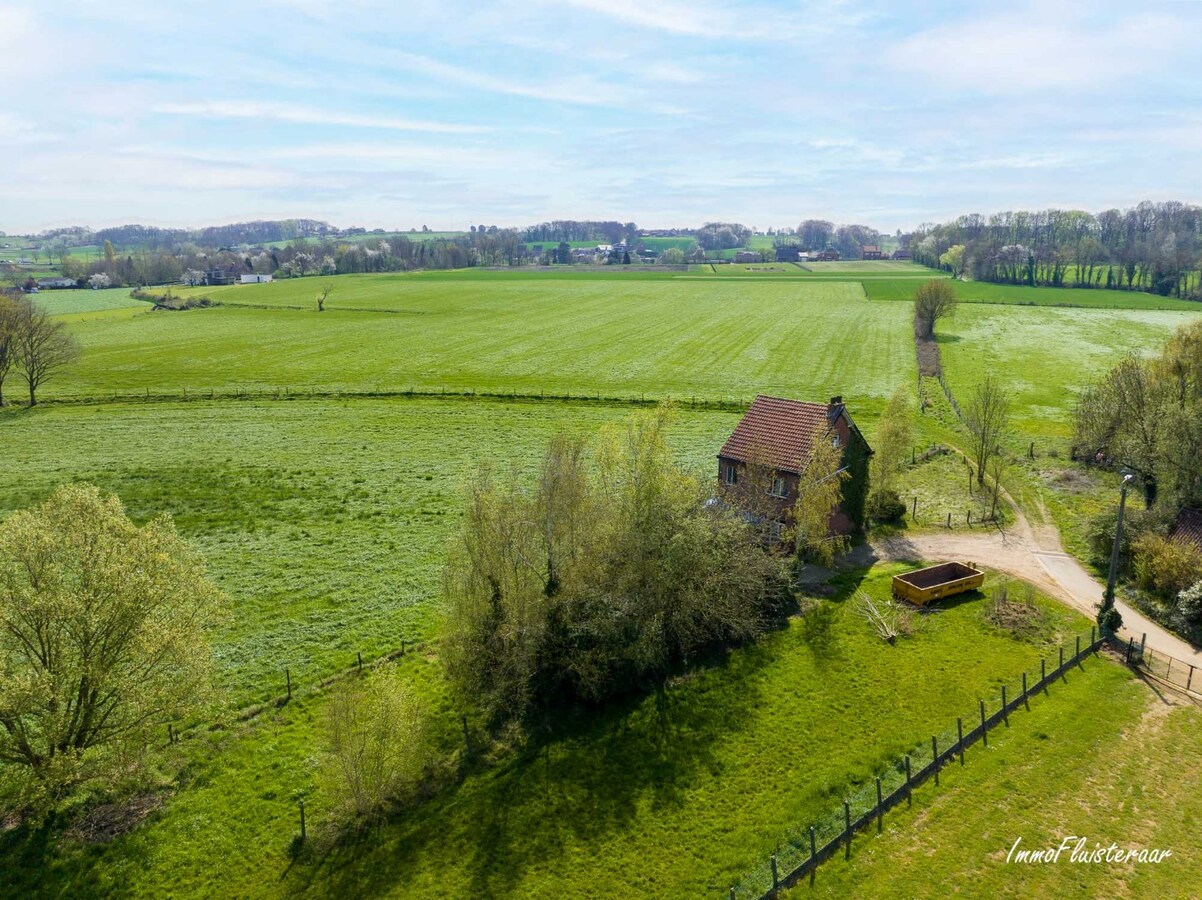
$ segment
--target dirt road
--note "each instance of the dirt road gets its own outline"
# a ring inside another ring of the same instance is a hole
[[[872,554],[882,559],[974,562],[1034,583],[1053,596],[1093,618],[1105,588],[1075,559],[1064,552],[1056,529],[1046,524],[1035,530],[1021,513],[1016,512],[1016,523],[1007,529],[980,530],[969,533],[931,532],[887,538],[870,544]],[[1115,602],[1125,624],[1120,635],[1140,640],[1146,634],[1147,646],[1156,651],[1202,667],[1202,652],[1124,603]]]

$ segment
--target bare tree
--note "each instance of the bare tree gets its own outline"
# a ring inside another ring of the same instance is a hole
[[[6,378],[16,361],[16,330],[18,322],[18,306],[16,302],[5,294],[0,293],[0,407],[4,406],[3,387]]]
[[[325,304],[334,287],[333,284],[325,283],[322,286],[316,297],[318,312],[324,312]]]
[[[915,294],[915,305],[914,318],[916,334],[921,338],[933,340],[935,327],[939,319],[952,317],[958,304],[954,288],[948,279],[936,279],[921,284]]]
[[[972,454],[977,466],[977,481],[980,488],[985,486],[985,476],[991,460],[1001,452],[1000,444],[1008,433],[1010,413],[1010,397],[1004,386],[991,375],[987,375],[975,388],[966,410],[965,420],[970,436]]]
[[[17,324],[14,335],[16,350],[16,362],[28,386],[30,406],[36,405],[36,393],[39,387],[60,370],[75,361],[80,354],[79,345],[67,330],[65,325],[29,300],[18,301]]]

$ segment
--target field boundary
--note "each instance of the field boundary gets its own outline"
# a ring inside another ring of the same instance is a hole
[[[457,390],[442,388],[420,388],[364,390],[300,389],[288,387],[274,387],[195,390],[184,388],[179,391],[126,393],[39,398],[37,407],[103,405],[116,404],[247,401],[355,400],[384,399],[454,399],[505,402],[549,402],[624,407],[653,407],[662,402],[671,402],[686,409],[728,412],[744,412],[752,399],[734,398],[719,399],[693,396],[655,395],[612,395],[564,392],[497,391]],[[15,411],[30,409],[27,405],[14,402],[7,407]]]
[[[904,802],[912,804],[913,789],[932,778],[938,787],[941,768],[957,759],[965,766],[965,750],[980,741],[987,747],[989,732],[1001,724],[1009,728],[1009,714],[1029,705],[1032,695],[1047,693],[1051,683],[1065,678],[1069,668],[1080,667],[1082,660],[1110,642],[1110,636],[1100,633],[1093,627],[1083,647],[1083,634],[1076,635],[1071,654],[1067,655],[1064,642],[1058,645],[1058,663],[1049,672],[1045,658],[1041,657],[1039,677],[1029,684],[1026,671],[1022,673],[1020,690],[1008,695],[1006,682],[1002,682],[996,708],[989,714],[985,700],[978,700],[978,715],[969,720],[979,722],[965,732],[962,718],[957,718],[955,729],[930,737],[930,751],[923,751],[921,744],[893,764],[883,775],[843,801],[842,807],[803,831],[796,832],[766,862],[729,889],[729,898],[748,897],[766,900],[776,897],[780,889],[794,886],[808,875],[813,879],[818,866],[842,849],[849,859],[853,836],[876,821],[878,834],[883,831],[883,814]],[[912,766],[912,757],[920,752],[929,752],[928,761],[915,770]],[[885,778],[892,782],[887,793],[883,787]]]

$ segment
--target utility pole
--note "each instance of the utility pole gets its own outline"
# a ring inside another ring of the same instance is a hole
[[[1108,580],[1102,604],[1103,608],[1113,605],[1115,597],[1115,588],[1126,499],[1129,485],[1133,479],[1133,475],[1127,473],[1123,478],[1116,526],[1116,530],[1109,567]]]

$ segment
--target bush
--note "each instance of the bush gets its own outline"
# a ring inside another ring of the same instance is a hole
[[[419,784],[428,761],[425,721],[420,706],[398,674],[395,665],[388,665],[365,680],[345,682],[336,689],[327,708],[327,740],[323,763],[324,778],[337,811],[348,816],[368,816],[381,812],[390,802],[400,799]]]
[[[708,502],[704,484],[675,466],[664,438],[665,410],[636,415],[626,429],[609,432],[590,466],[583,439],[559,436],[547,448],[535,488],[527,489],[515,471],[502,480],[483,469],[470,493],[462,534],[450,554],[444,584],[449,616],[445,649],[448,671],[457,691],[496,722],[527,719],[534,711],[565,702],[596,702],[630,691],[723,644],[754,638],[781,612],[790,596],[783,561],[766,550],[755,530],[734,510]]]
[[[891,489],[874,491],[868,499],[867,512],[871,521],[878,524],[902,524],[906,511],[906,506],[896,491]]]
[[[1124,576],[1131,575],[1133,556],[1132,548],[1134,543],[1146,534],[1160,535],[1168,530],[1169,520],[1163,511],[1156,509],[1147,510],[1128,506],[1125,514],[1123,532],[1119,550],[1119,574]],[[1107,567],[1111,557],[1117,520],[1117,507],[1114,507],[1091,519],[1086,535],[1093,563]]]
[[[1141,588],[1166,599],[1177,600],[1180,594],[1193,586],[1202,575],[1202,552],[1192,544],[1185,541],[1169,539],[1153,533],[1146,533],[1138,538],[1132,546],[1136,582]]]
[[[1116,634],[1122,626],[1123,621],[1121,615],[1117,609],[1113,605],[1107,607],[1100,611],[1097,618],[1098,624],[1103,633],[1108,632],[1112,634]]]
[[[1202,620],[1202,580],[1196,582],[1190,587],[1180,592],[1177,597],[1177,609],[1189,622],[1196,623]]]

